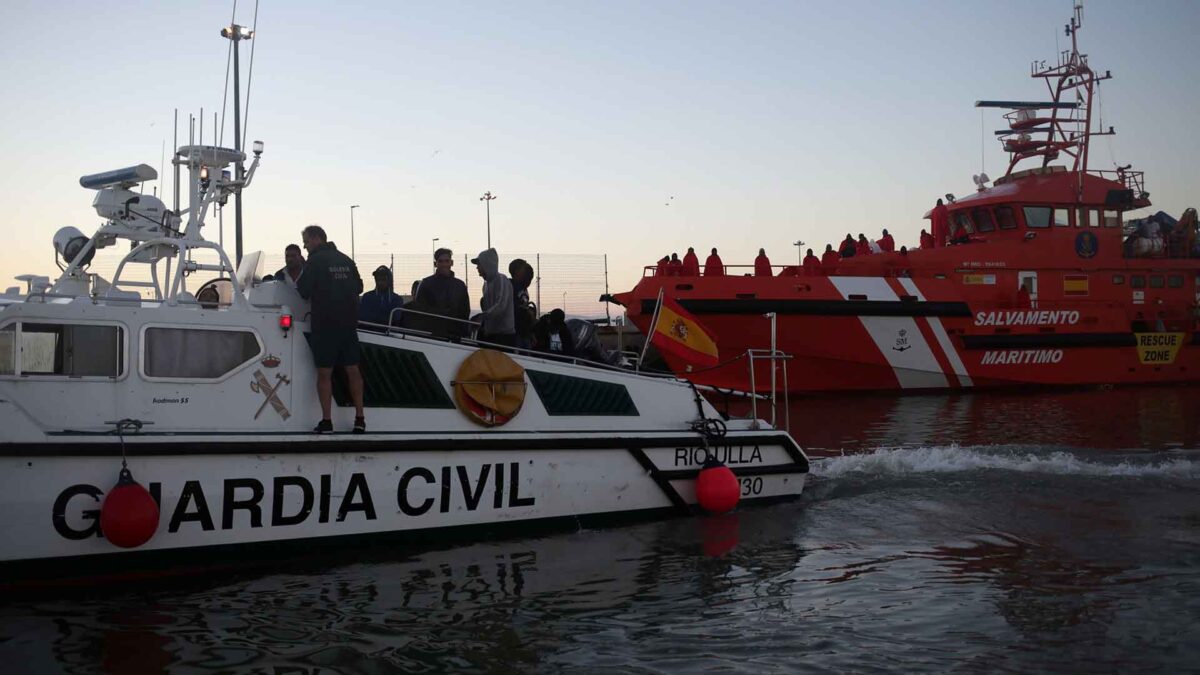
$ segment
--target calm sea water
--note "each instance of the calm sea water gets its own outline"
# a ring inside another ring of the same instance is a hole
[[[22,599],[0,603],[0,661],[12,672],[85,672],[144,673],[199,670],[278,673],[496,672],[895,671],[1183,671],[1200,669],[1200,389],[1173,388],[1015,395],[814,398],[792,402],[792,432],[818,459],[802,500],[713,518],[677,519],[528,538],[279,565],[276,572]]]

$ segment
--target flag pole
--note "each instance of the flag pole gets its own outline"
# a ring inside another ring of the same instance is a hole
[[[637,370],[640,371],[640,367],[644,359],[650,343],[655,332],[662,304],[663,296],[663,288],[660,287],[656,301],[656,304],[649,330],[646,335],[641,354],[637,366]]]

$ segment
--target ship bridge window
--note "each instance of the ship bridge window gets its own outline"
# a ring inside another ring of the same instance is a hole
[[[15,374],[16,362],[16,340],[15,323],[0,329],[0,375],[11,375]]]
[[[1168,287],[1173,288],[1183,288],[1183,277],[1180,275],[1169,275],[1168,278]]]
[[[1145,288],[1146,284],[1146,280],[1144,276],[1138,275],[1134,275],[1130,277],[1130,286],[1133,288],[1139,288],[1137,289]]]
[[[1086,210],[1087,216],[1087,223],[1089,227],[1095,228],[1100,226],[1100,218],[1101,214],[1099,210],[1093,209]]]
[[[1012,208],[1004,205],[996,210],[996,219],[1000,229],[1016,229],[1017,223]]]
[[[961,211],[953,214],[953,221],[955,225],[955,230],[961,227],[969,234],[973,234],[975,229],[971,219],[966,212]]]
[[[1057,208],[1054,211],[1054,223],[1055,227],[1067,227],[1071,225],[1070,211],[1069,209]]]
[[[1120,212],[1115,210],[1104,210],[1104,227],[1121,227],[1121,219]]]
[[[1023,208],[1025,221],[1028,228],[1044,229],[1049,227],[1052,220],[1054,208],[1046,207],[1032,207],[1028,206]]]
[[[971,214],[979,232],[991,232],[995,230],[995,225],[989,210],[981,208],[973,211]]]
[[[124,331],[120,326],[103,325],[43,323],[21,323],[8,326],[0,331],[0,374],[33,377],[64,377],[75,378],[96,377],[113,378],[120,377],[124,370]]]
[[[1152,275],[1149,277],[1150,287],[1152,288],[1159,289],[1164,288],[1165,282],[1163,275]]]
[[[240,368],[263,351],[257,335],[248,330],[209,329],[196,327],[182,328],[147,327],[143,335],[143,374],[149,378],[218,380]]]

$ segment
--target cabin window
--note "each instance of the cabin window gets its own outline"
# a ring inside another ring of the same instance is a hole
[[[991,232],[995,229],[995,225],[989,210],[985,209],[977,209],[972,212],[972,216],[979,232]]]
[[[1130,277],[1130,284],[1132,288],[1136,288],[1138,289],[1145,288],[1146,284],[1145,277],[1140,275],[1135,275]]]
[[[0,375],[11,375],[15,374],[16,355],[16,340],[15,323],[0,329]]]
[[[639,412],[630,396],[626,387],[622,384],[535,370],[526,370],[530,380],[549,415],[612,416],[638,416]]]
[[[1024,215],[1027,227],[1040,229],[1049,227],[1052,220],[1054,210],[1049,207],[1023,207]]]
[[[260,354],[262,350],[258,339],[253,332],[242,330],[215,330],[192,328],[164,328],[152,327],[145,330],[143,342],[143,368],[145,376],[156,378],[217,379],[229,374]]]
[[[1086,211],[1088,220],[1088,226],[1095,228],[1100,226],[1100,211],[1095,209],[1090,209]]]
[[[1120,274],[1114,274],[1112,278],[1112,283],[1115,285],[1123,285],[1125,282],[1125,276]]]
[[[7,354],[0,357],[0,373],[37,377],[47,376],[70,377],[119,377],[124,371],[124,330],[117,326],[34,323],[22,323],[16,332],[13,325],[5,329],[9,338],[0,338],[0,348]],[[15,356],[20,353],[20,366],[18,371]],[[6,340],[10,345],[5,348]]]
[[[1055,227],[1069,227],[1071,223],[1070,210],[1068,209],[1057,208],[1053,210],[1054,216],[1054,223]]]
[[[1121,227],[1121,219],[1120,212],[1115,210],[1104,210],[1104,227]]]
[[[975,231],[974,227],[970,218],[966,212],[961,211],[953,214],[953,221],[955,225],[955,230],[961,227],[969,234],[973,234]]]
[[[1017,223],[1013,211],[1011,207],[999,207],[996,211],[996,219],[1000,229],[1016,229]]]
[[[1169,288],[1183,288],[1183,277],[1180,275],[1170,275],[1167,280]]]
[[[1150,275],[1149,280],[1149,284],[1151,288],[1159,289],[1164,288],[1165,284],[1164,276],[1160,275]]]

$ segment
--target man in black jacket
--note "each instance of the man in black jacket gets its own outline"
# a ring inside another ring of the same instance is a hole
[[[435,273],[421,281],[415,295],[413,309],[430,314],[435,314],[461,320],[463,321],[449,321],[421,315],[414,315],[413,325],[423,330],[427,330],[435,335],[456,340],[467,335],[468,324],[461,322],[468,319],[470,311],[469,295],[465,283],[456,278],[452,270],[453,262],[453,252],[446,248],[440,248],[434,253]]]
[[[363,289],[363,283],[354,261],[338,251],[332,242],[328,242],[325,231],[317,225],[310,225],[302,231],[304,245],[309,254],[307,265],[297,284],[298,293],[311,302],[311,326],[310,345],[318,371],[318,393],[323,417],[313,432],[332,433],[331,408],[333,367],[340,366],[344,368],[356,414],[353,430],[356,434],[365,432],[363,404],[363,382],[359,368],[360,350],[357,336],[358,302]]]

